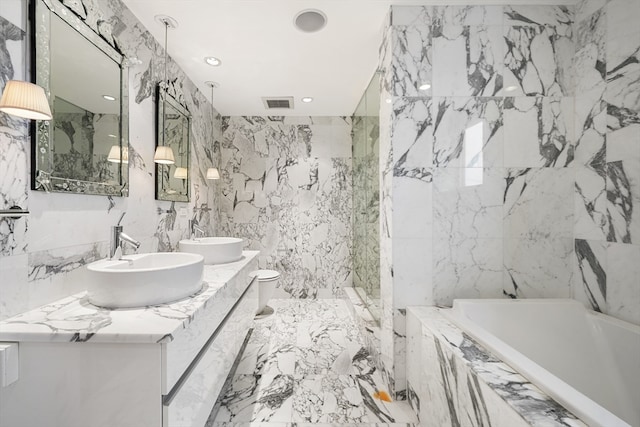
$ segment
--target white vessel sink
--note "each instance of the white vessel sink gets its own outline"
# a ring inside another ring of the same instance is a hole
[[[187,239],[179,241],[179,251],[203,255],[205,264],[219,264],[233,262],[242,259],[243,239],[228,237],[206,237],[197,239]]]
[[[181,299],[196,293],[202,288],[203,270],[204,265],[202,256],[195,254],[175,252],[149,253],[123,256],[121,260],[113,260],[105,259],[89,264],[87,268],[89,273],[88,288],[88,300],[94,305],[111,308],[125,308],[140,307],[171,302]]]

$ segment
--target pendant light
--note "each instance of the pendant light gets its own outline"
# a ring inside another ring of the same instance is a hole
[[[157,146],[154,157],[154,162],[160,164],[165,164],[170,165],[175,163],[175,159],[173,151],[170,146]]]
[[[4,112],[8,114],[23,118],[37,120],[51,120],[52,116],[49,104],[43,88],[30,82],[14,80],[10,80],[6,82],[0,102],[0,111]]]
[[[119,145],[113,145],[110,150],[107,159],[107,161],[114,163],[121,163],[128,164],[128,147],[123,147],[121,150]]]
[[[165,29],[164,52],[164,76],[163,80],[160,84],[160,90],[167,92],[168,90],[167,68],[168,60],[168,28],[176,28],[178,25],[176,20],[166,15],[157,15],[154,19],[164,25]],[[158,145],[154,155],[154,162],[160,164],[175,164],[175,157],[172,149],[170,146]],[[164,131],[163,133],[163,144],[164,142]]]
[[[206,178],[208,180],[216,180],[220,179],[219,169],[212,167],[207,169]],[[212,81],[205,81],[205,85],[209,86],[211,90],[212,117],[212,124],[214,119],[213,106],[213,95],[214,89],[219,87],[219,83]]]
[[[188,169],[183,167],[177,167],[174,173],[174,178],[186,180],[188,176]]]

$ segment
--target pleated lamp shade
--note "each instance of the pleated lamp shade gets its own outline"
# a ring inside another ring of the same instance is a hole
[[[187,179],[188,173],[188,172],[187,168],[181,167],[177,167],[174,173],[174,177],[180,179]]]
[[[215,180],[220,179],[220,175],[218,169],[216,168],[208,168],[207,170],[206,179],[211,180]]]
[[[155,151],[154,160],[155,163],[164,164],[175,164],[175,158],[171,147],[167,146],[158,146]]]
[[[51,120],[52,116],[49,104],[43,88],[30,82],[11,80],[7,82],[0,100],[0,111],[19,117],[36,120]]]
[[[107,160],[110,162],[117,163],[121,162],[127,164],[128,162],[128,147],[124,147],[121,151],[119,145],[113,145],[110,150],[108,156]]]

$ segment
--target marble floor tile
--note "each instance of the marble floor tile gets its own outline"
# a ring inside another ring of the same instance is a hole
[[[213,422],[205,424],[205,427],[411,427],[416,426],[419,424],[401,423],[384,424],[382,423],[282,423],[260,422],[248,422],[244,423],[224,422]]]
[[[409,427],[418,426],[418,424],[404,423],[345,423],[293,423],[290,427]]]
[[[351,360],[347,348],[337,347],[326,347],[319,351],[314,348],[297,347],[297,351],[295,371],[297,375],[339,374],[350,374],[354,372],[351,366]]]
[[[386,387],[386,383],[383,379],[381,373],[377,371],[364,375],[358,375],[356,378],[358,382],[370,420],[373,422],[386,423],[416,423],[417,419],[415,414],[407,401],[397,401],[387,402],[376,397],[376,393],[383,391],[388,391]]]
[[[205,424],[205,427],[288,427],[292,425],[288,423],[257,422],[212,422]]]
[[[268,304],[274,309],[273,314],[255,319],[252,333],[235,372],[217,403],[218,411],[205,427],[253,427],[352,426],[373,427],[418,425],[415,416],[407,402],[384,402],[375,393],[386,391],[383,379],[364,343],[344,301],[340,300],[311,300],[275,299]]]
[[[293,421],[299,422],[322,423],[342,423],[365,422],[369,421],[368,417],[358,385],[354,377],[347,375],[309,375],[302,377],[296,376],[296,386],[294,391],[293,404],[294,408]]]
[[[293,375],[277,375],[273,377],[258,375],[235,375],[229,387],[224,391],[224,395],[220,400],[220,408],[216,416],[216,421],[252,422],[291,422],[292,411],[294,380]]]
[[[272,346],[268,344],[248,344],[243,353],[235,373],[238,374],[250,374],[272,376],[280,374],[294,374],[296,355],[296,348],[289,344],[283,344],[276,346]]]

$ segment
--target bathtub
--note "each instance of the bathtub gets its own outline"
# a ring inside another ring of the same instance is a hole
[[[587,309],[578,301],[561,299],[489,300],[455,300],[452,308],[440,310],[445,317],[477,341],[590,426],[612,427],[625,426],[640,427],[640,327]]]

